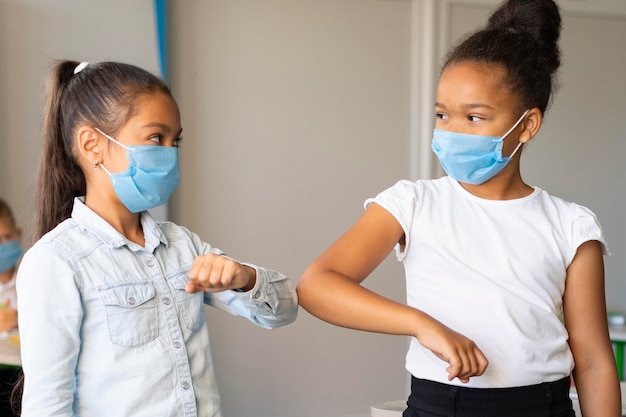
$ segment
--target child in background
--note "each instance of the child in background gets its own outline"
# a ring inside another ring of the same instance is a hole
[[[448,54],[441,72],[435,99],[436,124],[431,145],[448,176],[436,180],[402,181],[366,202],[366,210],[358,222],[308,267],[297,287],[300,304],[307,310],[327,322],[354,329],[412,336],[405,364],[412,376],[411,391],[403,416],[524,417],[570,417],[574,415],[569,395],[571,371],[574,377],[584,417],[621,417],[620,395],[616,366],[608,334],[604,288],[603,253],[607,253],[604,236],[596,217],[587,208],[562,200],[523,182],[520,171],[522,148],[538,133],[552,94],[554,75],[560,65],[559,39],[561,26],[560,10],[552,0],[508,0],[492,14],[486,27],[468,36]],[[408,306],[386,299],[359,285],[394,249],[406,268]]]
[[[17,226],[13,215],[8,205],[4,200],[0,199],[0,333],[12,331],[17,328],[17,308],[15,282],[18,261],[23,252],[20,244],[21,230]]]
[[[4,200],[0,199],[0,334],[2,338],[16,334],[18,322],[15,284],[18,261],[23,252],[20,244],[21,230],[17,225],[10,207]],[[20,375],[19,367],[12,363],[1,363],[0,368],[0,416],[14,416],[11,398],[11,394],[13,387]],[[15,347],[10,344],[11,351],[15,352]]]
[[[185,228],[169,222],[156,222],[146,210],[164,204],[179,182],[178,153],[182,130],[178,106],[163,80],[136,66],[113,62],[92,64],[64,61],[57,64],[48,78],[43,147],[39,168],[36,243],[27,251],[19,269],[17,283],[24,377],[22,416],[94,416],[173,417],[222,416],[209,346],[209,333],[205,319],[204,303],[243,317],[264,328],[276,328],[296,320],[297,296],[288,279],[280,273],[233,260]]]

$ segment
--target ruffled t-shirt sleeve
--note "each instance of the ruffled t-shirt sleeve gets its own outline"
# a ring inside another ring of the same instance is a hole
[[[389,212],[398,222],[404,231],[405,239],[404,244],[396,243],[395,250],[398,261],[403,261],[410,246],[410,231],[412,227],[415,212],[415,208],[418,200],[417,196],[419,187],[417,183],[406,180],[401,180],[391,187],[378,194],[376,197],[367,199],[364,204],[365,210],[374,202]]]
[[[579,246],[588,241],[595,240],[599,241],[601,243],[603,254],[609,256],[610,254],[609,248],[599,221],[593,212],[584,206],[576,205],[574,209],[572,223],[572,245],[575,252]]]

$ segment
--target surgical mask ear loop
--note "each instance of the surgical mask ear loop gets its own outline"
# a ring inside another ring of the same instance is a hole
[[[130,149],[125,145],[121,143],[109,135],[105,133],[98,128],[94,127],[95,130],[104,136],[108,139],[127,150]],[[110,177],[112,175],[110,171],[102,164],[104,163],[98,163],[97,167],[98,166],[102,167],[105,171]]]
[[[98,166],[102,168],[109,176],[112,176],[111,172],[101,163],[99,163]]]
[[[99,128],[95,127],[94,128],[95,130],[104,136],[108,139],[122,147],[128,150],[129,149],[128,146],[125,145],[121,143],[112,137],[100,130]],[[518,122],[519,124],[519,121]]]
[[[503,140],[520,124],[523,119],[528,113],[530,109],[527,109],[521,116],[513,126],[502,136],[502,140]],[[515,155],[521,146],[523,142],[519,142],[517,146],[513,152],[508,158],[512,159],[514,155]]]

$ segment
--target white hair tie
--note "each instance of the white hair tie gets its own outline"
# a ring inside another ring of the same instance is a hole
[[[80,62],[82,63],[78,64],[74,70],[74,74],[78,74],[80,72],[90,64],[87,62]]]

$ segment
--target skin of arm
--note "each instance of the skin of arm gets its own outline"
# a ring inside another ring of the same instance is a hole
[[[300,279],[297,289],[299,303],[305,310],[324,321],[347,328],[382,333],[412,336],[441,359],[449,363],[447,370],[449,380],[456,378],[463,382],[468,382],[470,377],[481,375],[489,363],[474,342],[447,327],[421,311],[385,298],[359,285],[386,257],[397,243],[404,239],[404,230],[390,213],[377,204],[371,204],[355,225],[311,264]]]
[[[17,327],[18,323],[17,318],[17,310],[14,309],[13,306],[10,306],[10,303],[8,303],[1,307],[0,308],[0,332],[9,331]]]
[[[621,417],[621,396],[615,359],[609,337],[605,301],[604,270],[601,246],[598,241],[587,241],[580,246],[574,259],[568,269],[564,297],[564,314],[565,324],[569,334],[569,344],[576,364],[573,374],[580,402],[582,414],[586,417]]]

